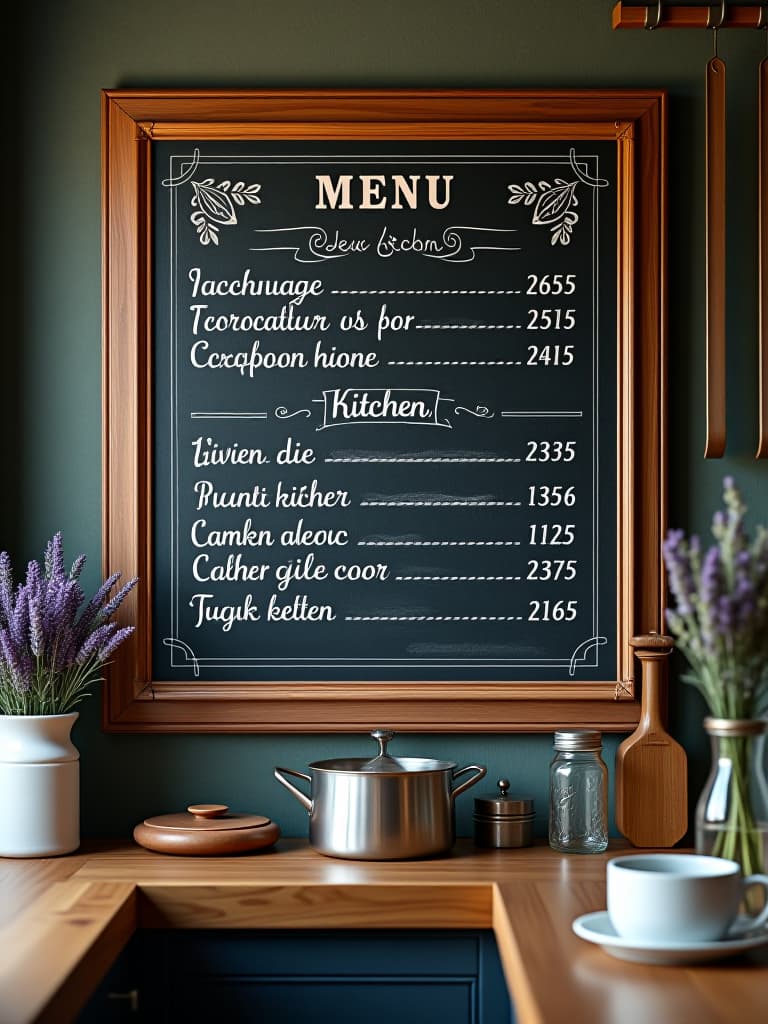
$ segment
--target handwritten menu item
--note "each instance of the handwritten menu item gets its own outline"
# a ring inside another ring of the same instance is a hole
[[[153,666],[157,680],[427,680],[603,680],[612,676],[617,660],[617,417],[616,294],[601,283],[616,281],[616,146],[610,141],[532,142],[156,142],[153,157],[153,336],[154,527]]]

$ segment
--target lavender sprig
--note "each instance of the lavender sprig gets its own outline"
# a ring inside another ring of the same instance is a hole
[[[729,718],[752,718],[768,713],[768,532],[762,525],[751,542],[745,527],[746,507],[732,477],[725,477],[723,484],[724,509],[716,511],[712,523],[712,533],[716,542],[702,554],[699,540],[695,536],[687,543],[682,530],[670,530],[662,546],[670,592],[676,606],[667,610],[667,625],[690,665],[691,671],[684,678],[701,691],[713,716]]]
[[[134,630],[132,626],[119,627],[111,618],[137,583],[136,579],[129,580],[111,599],[110,594],[120,577],[119,572],[106,579],[84,607],[85,596],[79,581],[86,560],[85,555],[78,556],[69,569],[65,569],[62,536],[57,532],[46,545],[42,566],[33,560],[28,564],[25,580],[14,590],[11,561],[7,552],[0,553],[0,714],[58,714],[68,711],[87,695],[92,684],[100,679],[105,663]]]

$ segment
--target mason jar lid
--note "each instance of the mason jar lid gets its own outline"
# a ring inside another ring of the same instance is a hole
[[[578,730],[556,731],[554,735],[554,749],[559,751],[570,752],[596,750],[600,749],[602,744],[601,734],[599,730],[584,729]]]
[[[724,737],[745,737],[761,735],[768,731],[768,719],[761,718],[753,719],[726,719],[711,717],[705,717],[703,723],[706,732],[711,736]]]
[[[497,784],[499,793],[476,797],[474,801],[475,813],[484,815],[505,816],[532,815],[534,811],[534,804],[532,798],[508,793],[510,782],[505,779],[500,779]]]

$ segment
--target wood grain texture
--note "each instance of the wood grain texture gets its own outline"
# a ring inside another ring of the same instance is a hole
[[[104,320],[104,571],[140,576],[141,584],[119,610],[120,623],[136,622],[136,634],[118,651],[104,687],[103,724],[109,732],[279,732],[364,731],[385,720],[401,731],[550,731],[556,725],[623,731],[634,727],[639,717],[628,638],[634,632],[659,628],[664,601],[659,541],[665,529],[665,479],[666,241],[666,96],[662,91],[645,89],[583,90],[134,90],[106,90],[102,93]],[[620,578],[617,582],[618,663],[599,684],[557,679],[539,684],[401,684],[371,685],[362,680],[338,686],[309,683],[258,684],[154,683],[151,668],[152,518],[150,217],[149,178],[153,138],[380,138],[615,138],[620,181],[617,295],[620,325],[617,508]]]
[[[48,887],[0,933],[6,965],[0,966],[0,1006],[16,1006],[20,1016],[2,1016],[3,1024],[31,1024],[42,1020],[68,1024],[135,925],[232,927],[258,921],[260,927],[350,927],[368,930],[383,927],[493,927],[520,1024],[624,1024],[628,1021],[721,1024],[763,1020],[768,982],[768,951],[698,968],[654,967],[620,962],[571,933],[573,917],[605,907],[605,866],[610,857],[627,850],[627,843],[613,842],[607,854],[586,856],[561,855],[541,844],[517,850],[477,850],[469,840],[460,840],[449,855],[435,860],[403,862],[350,862],[324,857],[311,850],[304,840],[282,839],[272,851],[242,857],[177,858],[153,854],[133,844],[88,844],[77,854],[56,861],[71,879],[49,885],[50,862],[30,859],[20,865],[28,892],[40,883]],[[5,900],[14,881],[0,870],[0,905]]]
[[[464,884],[455,882],[439,883],[412,882],[408,884],[325,884],[311,885],[299,883],[253,887],[253,883],[236,883],[219,885],[143,883],[139,920],[141,928],[275,928],[279,929],[380,928],[490,928],[492,892],[487,883]]]
[[[672,638],[659,634],[633,637],[631,642],[642,665],[641,720],[635,732],[621,743],[617,752],[615,766],[615,814],[618,828],[636,847],[671,847],[682,839],[688,828],[687,799],[687,758],[684,750],[666,731],[661,712],[662,669],[673,646]]]
[[[54,884],[12,923],[0,930],[0,947],[4,951],[0,963],[0,1014],[3,1024],[61,1024],[74,1018],[136,928],[136,892],[133,883],[111,881],[83,882],[69,880]]]

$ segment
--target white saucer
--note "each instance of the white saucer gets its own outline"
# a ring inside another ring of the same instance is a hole
[[[572,924],[573,931],[581,938],[599,945],[609,954],[619,959],[641,963],[661,965],[675,965],[700,963],[730,956],[768,944],[768,927],[740,937],[715,941],[686,943],[663,943],[619,938],[610,922],[607,911],[600,911],[579,916]]]

